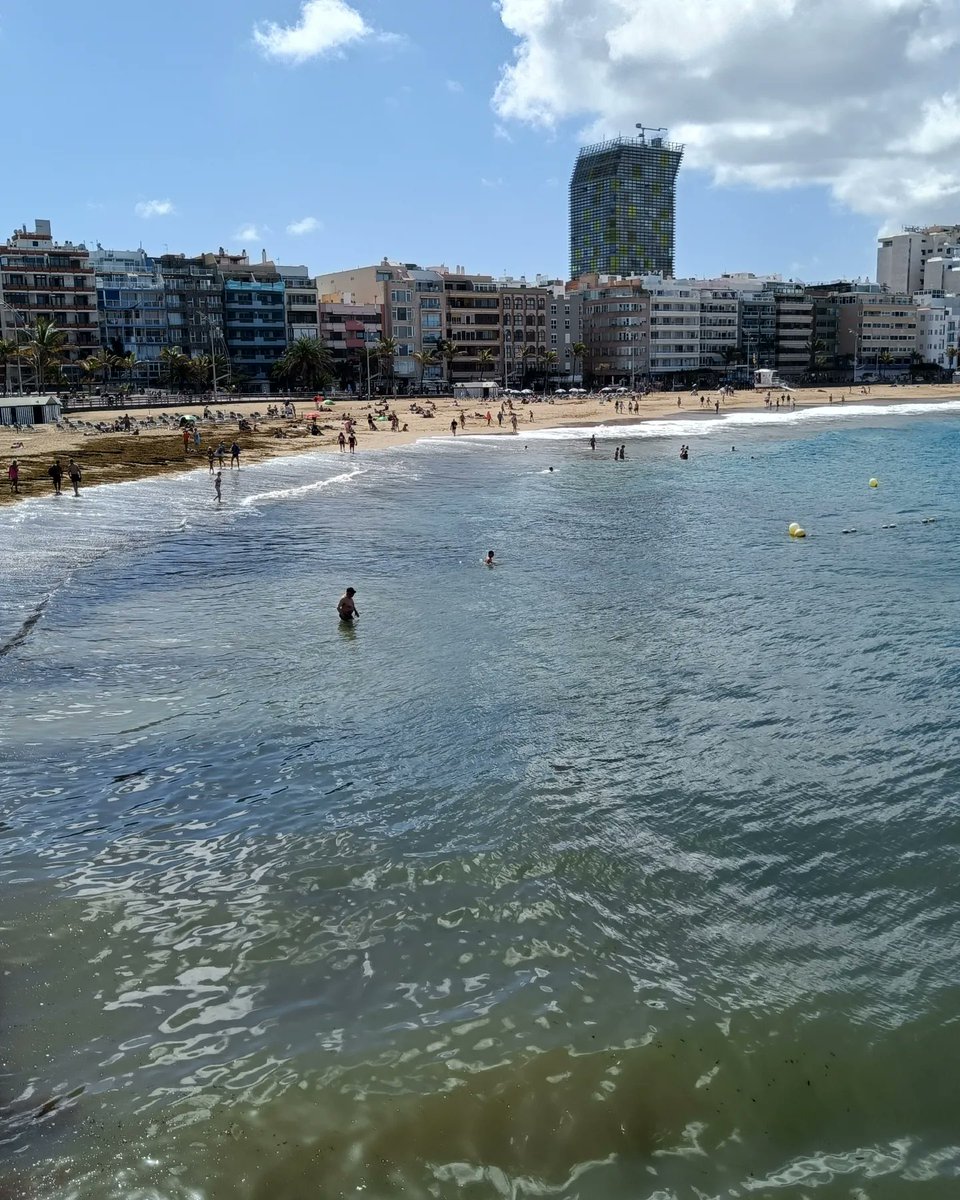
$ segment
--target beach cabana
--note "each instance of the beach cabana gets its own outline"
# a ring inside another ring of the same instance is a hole
[[[18,403],[11,403],[0,402],[0,425],[33,425],[55,423],[62,418],[62,403],[54,398],[48,398],[38,403],[23,403],[23,397],[17,397]]]

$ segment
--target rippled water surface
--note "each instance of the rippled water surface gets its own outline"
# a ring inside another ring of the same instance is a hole
[[[436,442],[346,463],[312,455],[233,473],[215,511],[206,475],[98,489],[0,511],[0,888],[0,1194],[44,1200],[299,1200],[306,1197],[577,1197],[581,1200],[678,1200],[736,1197],[954,1198],[960,1193],[958,768],[960,689],[960,416],[838,412],[604,431],[594,453],[582,432]],[[333,608],[346,583],[358,588],[359,628],[340,629]],[[785,536],[791,519],[808,529],[805,543]],[[490,546],[503,566],[479,567]]]

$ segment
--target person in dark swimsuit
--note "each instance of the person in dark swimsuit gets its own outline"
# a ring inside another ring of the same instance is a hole
[[[338,614],[342,622],[350,623],[360,615],[357,609],[353,598],[355,594],[355,588],[348,587],[338,603],[337,608]]]

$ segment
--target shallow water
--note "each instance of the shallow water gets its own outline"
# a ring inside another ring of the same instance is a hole
[[[212,508],[206,475],[103,488],[0,512],[0,646],[19,639],[0,660],[0,881],[3,885],[0,1130],[11,1194],[51,1200],[284,1200],[336,1196],[785,1197],[957,1196],[958,914],[958,552],[957,413],[911,411],[770,415],[601,430],[596,453],[581,430],[429,443],[348,463],[312,455],[244,470],[225,481],[223,511]],[[347,582],[358,588],[359,627],[342,631],[332,608]],[[809,530],[802,544],[785,536],[791,519]],[[503,566],[478,566],[490,546]]]

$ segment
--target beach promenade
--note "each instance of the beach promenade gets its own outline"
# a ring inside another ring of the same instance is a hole
[[[596,394],[552,397],[549,402],[522,403],[513,398],[518,424],[515,435],[508,416],[500,426],[496,420],[499,404],[442,397],[436,400],[432,418],[410,410],[424,402],[408,397],[389,398],[389,407],[400,419],[397,433],[384,418],[371,431],[367,418],[376,408],[364,398],[334,402],[314,435],[306,418],[254,418],[272,403],[268,396],[243,401],[225,400],[215,408],[242,416],[257,427],[254,432],[240,431],[238,419],[201,420],[197,406],[163,409],[171,426],[160,428],[142,423],[158,416],[158,408],[134,408],[69,414],[73,427],[39,426],[22,428],[0,427],[0,461],[5,485],[7,465],[16,457],[20,470],[18,495],[0,487],[0,504],[52,493],[48,470],[55,458],[77,460],[83,472],[83,487],[128,481],[207,468],[208,447],[226,443],[225,468],[235,439],[241,447],[241,464],[322,449],[339,456],[338,436],[348,415],[356,421],[357,454],[400,446],[431,437],[451,437],[451,422],[465,416],[465,427],[456,436],[480,434],[513,437],[533,429],[608,423],[621,425],[680,416],[714,420],[730,412],[765,411],[765,392],[743,389],[721,400],[719,415],[715,410],[717,392],[656,392],[639,397],[639,413],[616,412],[613,397]],[[810,387],[772,395],[785,406],[779,411],[826,406],[832,401],[849,405],[945,401],[959,397],[958,384],[873,385],[867,394],[859,389]],[[184,443],[174,417],[180,413],[195,417],[201,439],[199,452]],[[95,423],[112,424],[127,414],[134,428],[129,432],[96,432]],[[300,415],[314,410],[310,401],[297,404]],[[485,419],[488,406],[493,418],[489,427]],[[77,428],[75,416],[85,423]]]

